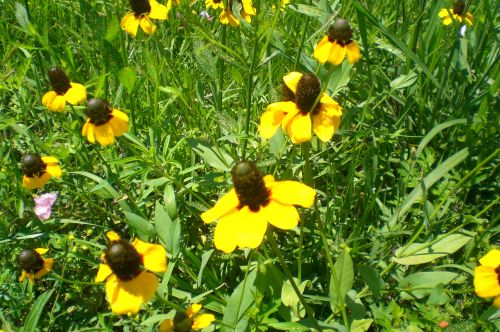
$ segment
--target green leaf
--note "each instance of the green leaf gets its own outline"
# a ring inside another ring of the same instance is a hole
[[[430,293],[433,288],[440,284],[449,284],[453,280],[459,276],[459,274],[451,272],[441,271],[436,272],[418,272],[410,275],[406,277],[399,283],[398,288],[401,288],[405,291],[409,291],[417,298],[422,298]]]
[[[376,298],[380,298],[380,291],[386,286],[383,280],[375,269],[367,265],[358,265],[357,268],[363,280],[368,286],[373,293]]]
[[[37,298],[32,307],[31,310],[26,318],[25,324],[21,330],[23,332],[35,332],[41,315],[44,310],[44,308],[49,299],[52,295],[55,290],[52,289],[42,294]]]
[[[200,287],[201,285],[203,274],[203,272],[205,268],[207,263],[211,256],[214,251],[214,249],[210,249],[202,254],[201,258],[201,262],[200,269],[198,273],[197,280],[197,287]]]
[[[245,312],[255,303],[256,288],[254,283],[257,273],[256,269],[250,272],[249,272],[245,279],[238,285],[231,295],[225,308],[223,319],[222,318],[221,332],[229,332],[240,331],[242,332],[247,330],[248,321],[244,316]]]
[[[305,309],[300,302],[300,300],[291,283],[290,280],[286,280],[283,284],[281,292],[281,298],[283,305],[291,308],[293,313],[296,317],[301,318],[305,315]],[[308,279],[297,285],[297,287],[302,295],[306,287],[310,282]],[[296,285],[299,279],[294,278]]]
[[[194,152],[200,156],[207,164],[221,171],[227,172],[230,171],[230,166],[233,162],[233,158],[223,151],[216,147],[204,142],[191,138],[187,138],[188,143]]]
[[[368,331],[373,321],[372,319],[362,319],[360,320],[353,320],[352,324],[351,325],[351,332],[363,332]]]
[[[403,248],[399,248],[395,253],[395,257],[392,258],[396,263],[404,265],[414,265],[426,263],[434,260],[438,258],[446,256],[455,252],[468,243],[473,237],[468,235],[460,234],[452,234],[440,238],[436,243],[413,243],[406,249],[404,253],[402,252]]]
[[[133,213],[129,212],[124,212],[127,220],[127,224],[134,229],[143,240],[146,240],[152,237],[156,234],[154,226],[147,220]]]
[[[354,276],[353,263],[347,250],[344,250],[339,256],[334,266],[336,278],[338,282],[338,285],[336,285],[333,272],[330,279],[329,289],[330,299],[330,304],[332,311],[336,311],[336,309],[339,304],[340,298],[345,299],[346,294],[352,287],[354,280]]]
[[[329,14],[315,6],[306,5],[302,4],[297,4],[294,6],[290,6],[291,9],[294,10],[299,13],[304,14],[311,17],[317,17],[323,20],[323,19],[328,18]]]
[[[157,235],[161,241],[165,244],[167,243],[167,239],[169,231],[172,225],[172,221],[170,217],[163,207],[159,202],[156,202],[155,206],[154,223]]]
[[[174,218],[177,216],[177,212],[176,201],[175,192],[173,187],[170,183],[165,186],[164,193],[164,197],[163,195],[165,207],[169,215]]]
[[[126,67],[121,69],[118,73],[118,77],[120,84],[121,84],[126,87],[127,90],[129,94],[132,93],[133,88],[135,84],[137,76],[134,69],[131,67]]]
[[[397,78],[390,82],[390,85],[391,89],[395,90],[399,89],[403,89],[414,84],[418,78],[417,74],[413,72],[408,73],[410,74],[404,75],[403,75]]]
[[[181,226],[180,219],[178,218],[174,220],[173,219],[170,229],[168,230],[167,237],[166,247],[167,251],[173,255],[175,258],[180,252],[180,244],[181,230]]]

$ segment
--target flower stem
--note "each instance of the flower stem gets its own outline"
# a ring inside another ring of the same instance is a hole
[[[258,37],[259,36],[255,35],[255,40],[250,62],[250,66],[248,75],[247,88],[246,104],[247,108],[246,110],[245,133],[245,137],[243,145],[242,156],[242,160],[244,160],[246,155],[249,129],[252,110],[252,102],[253,84],[253,80],[255,63],[256,53],[257,53]],[[257,26],[255,28],[257,31]]]
[[[102,283],[91,282],[87,282],[72,280],[66,279],[61,276],[55,272],[53,271],[51,271],[51,276],[52,276],[59,281],[71,284],[91,285],[98,285]]]

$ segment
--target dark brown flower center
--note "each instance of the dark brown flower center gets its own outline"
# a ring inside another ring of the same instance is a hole
[[[149,14],[151,10],[151,6],[149,2],[149,0],[130,0],[130,4],[135,15],[137,17],[144,14]]]
[[[329,41],[332,42],[336,41],[343,46],[351,42],[352,32],[349,24],[347,20],[343,19],[338,19],[334,24],[329,27],[328,34]]]
[[[307,114],[312,111],[314,113],[318,110],[319,102],[315,105],[314,105],[321,92],[321,84],[319,80],[315,75],[311,74],[304,74],[300,79],[297,85],[296,92],[295,101],[299,109],[302,114]]]
[[[112,241],[105,253],[105,262],[111,269],[116,276],[122,281],[129,281],[137,277],[142,271],[142,267],[143,261],[142,257],[132,245],[130,242],[123,240]]]
[[[51,68],[48,72],[49,80],[52,87],[55,92],[59,95],[64,95],[71,87],[69,79],[63,70],[59,68]]]
[[[192,330],[192,324],[193,324],[192,320],[186,313],[182,312],[176,312],[176,313],[173,320],[174,324],[174,331],[177,332],[191,332]]]
[[[46,164],[45,164],[40,156],[36,154],[29,154],[25,156],[24,156],[22,161],[24,174],[28,177],[40,176],[44,173],[46,168]]]
[[[240,203],[238,207],[240,209],[247,205],[252,212],[259,212],[260,207],[264,207],[270,202],[270,191],[266,188],[264,180],[257,167],[252,161],[241,161],[232,168],[231,173],[234,186],[236,192]]]
[[[465,6],[465,2],[462,0],[458,0],[455,4],[453,8],[453,13],[457,15],[462,16],[464,14]]]
[[[33,249],[24,249],[18,256],[18,262],[21,268],[25,271],[33,274],[39,272],[43,267],[44,261],[40,254]]]
[[[87,108],[84,112],[89,118],[91,123],[96,125],[96,126],[104,124],[110,121],[112,117],[112,112],[107,101],[95,98],[91,98],[87,103]]]

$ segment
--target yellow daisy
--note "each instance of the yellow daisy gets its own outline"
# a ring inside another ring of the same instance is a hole
[[[53,177],[60,178],[62,174],[62,171],[59,165],[59,161],[55,157],[46,156],[42,157],[36,154],[29,154],[24,156],[22,161],[24,174],[23,179],[23,186],[29,189],[41,188]]]
[[[254,163],[250,161],[243,161],[236,164],[231,171],[234,188],[221,198],[214,207],[208,210],[200,216],[205,223],[211,223],[219,218],[219,221],[215,228],[214,241],[216,248],[227,253],[234,251],[237,246],[241,248],[255,248],[259,246],[263,239],[268,223],[281,229],[288,230],[297,226],[299,219],[298,213],[294,205],[309,207],[314,203],[315,195],[315,190],[301,183],[293,181],[287,181],[275,182],[272,175],[262,176]]]
[[[230,24],[231,27],[237,27],[240,25],[240,21],[234,15],[231,10],[232,9],[227,8],[223,10],[219,16],[219,19],[222,24]]]
[[[328,33],[315,47],[313,55],[319,62],[323,64],[328,61],[330,63],[334,65],[338,65],[343,62],[346,56],[351,64],[359,61],[360,57],[360,50],[356,42],[351,39],[352,35],[352,31],[347,20],[343,19],[339,19],[329,28]]]
[[[464,22],[469,25],[473,25],[473,15],[469,12],[465,12],[465,2],[462,0],[458,0],[452,9],[444,8],[441,9],[438,15],[442,20],[443,25],[450,25],[454,20],[460,23]]]
[[[219,16],[219,19],[222,24],[228,24],[232,26],[232,27],[236,27],[240,25],[240,22],[238,18],[233,15],[232,8],[233,0],[229,0],[228,7],[223,10]],[[256,11],[253,5],[252,0],[237,0],[242,7],[240,14],[243,19],[249,23],[251,23],[252,17],[256,15]]]
[[[205,0],[205,4],[206,8],[210,8],[217,9],[219,8],[224,9],[224,4],[223,0]]]
[[[208,327],[215,319],[214,314],[202,314],[198,315],[193,320],[193,318],[199,311],[203,306],[199,304],[193,304],[189,306],[186,312],[177,312],[173,320],[166,320],[162,322],[159,328],[159,332],[189,332],[193,330],[199,330],[203,328]]]
[[[21,252],[18,256],[18,262],[23,271],[19,279],[21,282],[27,278],[33,283],[35,279],[39,279],[49,272],[50,272],[54,261],[51,257],[46,259],[42,258],[42,255],[46,253],[49,249],[43,248],[37,248],[35,249],[26,249]]]
[[[150,19],[155,19],[164,20],[168,18],[168,13],[172,3],[168,7],[160,4],[155,0],[130,0],[130,4],[132,8],[132,11],[126,14],[122,19],[120,23],[121,29],[124,30],[132,36],[136,37],[139,25],[146,34],[150,35],[154,33],[156,29],[156,25]]]
[[[126,114],[114,108],[110,108],[109,104],[104,100],[94,98],[89,100],[85,112],[88,118],[82,130],[82,135],[87,137],[90,142],[95,143],[96,139],[103,147],[114,143],[116,137],[123,135],[128,129],[128,123],[129,119]]]
[[[101,282],[106,281],[106,296],[109,303],[114,314],[136,314],[140,309],[141,304],[150,301],[156,291],[158,284],[158,279],[155,274],[144,270],[146,269],[153,272],[162,272],[166,271],[167,264],[166,251],[161,245],[150,244],[137,239],[131,243],[121,239],[117,233],[111,231],[106,234],[109,241],[108,248],[101,257],[101,261],[95,282]]]
[[[59,68],[53,68],[48,71],[49,80],[53,90],[45,93],[42,99],[42,104],[52,111],[60,112],[64,111],[65,106],[67,102],[73,105],[79,104],[86,99],[86,90],[84,86],[80,84],[71,82],[63,70]]]
[[[481,265],[475,268],[474,275],[474,286],[476,294],[480,297],[485,298],[495,298],[493,303],[495,307],[500,308],[500,250],[494,249],[479,260]]]
[[[322,94],[319,101],[316,106],[312,109],[316,100],[321,92],[320,82],[316,76],[311,74],[302,74],[297,72],[293,72],[283,76],[283,81],[284,101],[273,103],[268,106],[266,112],[263,113],[258,130],[261,136],[267,139],[272,137],[281,124],[283,132],[289,135],[293,143],[297,144],[312,140],[312,136],[311,129],[315,132],[319,139],[325,142],[329,141],[339,126],[342,113],[342,109],[339,104],[326,94]]]

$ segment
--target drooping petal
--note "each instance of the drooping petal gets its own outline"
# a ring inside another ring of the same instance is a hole
[[[290,107],[289,111],[283,119],[281,125],[282,125],[282,129],[284,133],[288,133],[288,128],[293,119],[300,113],[300,111],[295,103],[291,102],[289,102],[293,104],[293,107]]]
[[[216,226],[214,234],[214,243],[216,248],[226,253],[230,253],[236,248],[237,244],[238,228],[237,230],[238,222],[240,215],[240,211],[235,209],[235,212],[226,215],[220,218],[220,219]]]
[[[484,266],[489,267],[494,269],[500,266],[500,250],[496,249],[492,249],[484,256],[479,260],[480,264]]]
[[[201,214],[202,220],[206,223],[210,223],[214,221],[228,213],[239,205],[239,201],[235,190],[231,189],[228,193],[221,197],[214,206],[214,207],[208,210]]]
[[[291,72],[284,76],[283,77],[283,81],[290,91],[292,91],[295,95],[296,93],[298,81],[302,78],[303,74],[299,72]]]
[[[98,272],[95,281],[97,283],[105,281],[112,273],[113,273],[110,267],[106,264],[101,263],[99,266]],[[104,255],[103,256],[102,254],[101,259],[103,259]]]
[[[291,108],[296,107],[295,103],[291,102],[279,102],[271,104],[267,107],[267,111],[263,113],[260,120],[260,124],[258,129],[259,133],[262,137],[267,139],[272,137],[281,123],[287,112]]]
[[[42,104],[48,108],[49,108],[49,104],[50,106],[55,98],[56,98],[57,94],[55,91],[50,91],[46,93],[45,93],[43,97],[42,98]]]
[[[171,319],[167,320],[164,320],[161,324],[159,328],[159,332],[175,332],[175,326],[173,320],[169,320]]]
[[[71,87],[72,88],[68,89],[64,96],[69,103],[75,105],[80,103],[85,100],[87,96],[86,89],[83,85],[76,83],[70,83]]]
[[[320,140],[324,142],[328,142],[332,137],[335,131],[338,127],[340,123],[340,118],[335,116],[335,117],[328,116],[326,111],[321,111],[317,114],[313,115],[313,130]]]
[[[136,37],[139,25],[139,18],[136,18],[134,12],[130,12],[124,16],[121,21],[120,24],[121,29],[125,31],[129,34],[134,37]]]
[[[215,316],[212,314],[202,314],[197,317],[194,320],[192,324],[192,329],[195,330],[199,330],[209,326],[215,319]]]
[[[202,308],[202,305],[200,304],[191,304],[188,308],[186,312],[186,315],[191,318]]]
[[[167,267],[167,259],[166,252],[164,247],[160,245],[147,243],[140,240],[141,239],[136,238],[132,244],[133,246],[142,257],[143,259],[143,264],[146,269],[155,272],[165,272]]]
[[[351,64],[358,62],[360,59],[360,51],[359,47],[355,41],[350,41],[346,46],[346,52],[348,60]]]
[[[51,271],[54,261],[54,259],[52,258],[46,258],[48,259],[43,259],[43,266],[41,270],[37,271],[34,275],[34,279],[39,279],[49,272]]]
[[[276,181],[275,180],[273,176],[274,175],[265,175],[263,178],[264,182],[266,187],[270,187],[268,186]]]
[[[47,248],[36,248],[35,250],[39,255],[43,255],[49,251],[49,249]]]
[[[112,113],[112,117],[109,121],[109,125],[111,126],[113,134],[116,137],[122,136],[128,129],[128,116],[124,113],[116,109],[113,109]]]
[[[328,36],[324,36],[322,40],[318,43],[314,50],[313,56],[322,64],[324,64],[328,59],[332,49],[333,43],[329,41],[329,37]]]
[[[46,173],[50,174],[51,177],[60,178],[62,175],[62,170],[60,166],[58,165],[52,165],[48,164],[46,168]]]
[[[49,173],[45,172],[40,177],[35,175],[34,177],[23,176],[23,186],[30,190],[32,189],[41,188],[51,179],[51,175]]]
[[[500,296],[497,296],[494,301],[493,304],[496,308],[500,308]]]
[[[485,298],[494,297],[500,295],[500,286],[498,280],[498,275],[494,269],[486,266],[477,266],[474,271],[474,286],[476,294],[481,297]]]
[[[151,7],[151,9],[148,16],[153,19],[157,19],[164,20],[168,18],[169,8],[161,4],[154,0],[150,0],[149,2]]]
[[[271,200],[267,206],[263,208],[263,212],[267,221],[274,226],[280,228],[286,230],[292,229],[297,226],[298,222],[300,218],[296,209],[293,205],[285,205],[275,200]]]
[[[103,146],[107,146],[114,143],[115,142],[115,138],[113,134],[112,129],[108,122],[104,124],[98,126],[94,126],[94,132],[96,140]]]
[[[336,41],[332,44],[332,45],[330,53],[328,60],[328,62],[334,65],[339,65],[344,60],[346,53],[346,47],[341,45]]]
[[[267,229],[267,222],[262,208],[257,212],[253,212],[246,206],[240,210],[239,215],[239,220],[235,223],[237,226],[237,243],[238,247],[243,248],[256,248],[260,245],[263,240],[265,233]]]
[[[467,12],[464,18],[464,19],[466,23],[467,24],[472,26],[474,22],[473,15],[471,13]]]
[[[108,231],[106,234],[106,238],[111,242],[120,240],[120,238],[119,234],[114,231]]]
[[[335,116],[339,117],[342,116],[342,107],[334,100],[326,94],[323,94],[320,100],[321,106],[321,111],[325,112],[326,114],[327,115],[332,117]]]
[[[139,22],[142,29],[146,34],[151,35],[154,33],[156,29],[156,25],[152,22],[148,16],[144,15],[143,15],[139,18]]]
[[[64,96],[58,94],[48,106],[49,110],[56,112],[63,112],[66,104],[66,100]]]
[[[141,304],[150,301],[156,291],[158,284],[158,279],[153,273],[142,271],[137,277],[130,281],[120,281],[115,275],[111,275],[106,282],[106,293],[108,301],[114,314],[136,314],[140,309]]]
[[[286,205],[299,205],[305,207],[311,207],[314,203],[316,193],[314,189],[306,185],[299,182],[293,181],[277,181],[270,185],[271,193],[271,199],[279,202]]]
[[[208,8],[212,7],[213,9],[217,9],[219,8],[224,9],[224,3],[223,1],[217,2],[212,1],[214,0],[206,0],[205,2],[206,8]]]
[[[90,122],[88,119],[84,126],[82,131],[82,135],[87,137],[87,138],[91,143],[95,143],[95,135],[94,128],[95,130],[95,125]]]
[[[293,143],[298,144],[311,140],[312,136],[312,131],[311,126],[312,128],[311,119],[309,114],[303,114],[299,113],[292,119],[287,127],[287,131]]]
[[[449,17],[452,12],[452,9],[443,8],[439,11],[438,15],[440,18],[444,18]]]
[[[256,15],[256,11],[254,7],[253,8],[252,0],[243,0],[241,1],[243,8],[243,10],[247,13],[245,14],[252,15]]]
[[[236,27],[240,25],[240,24],[239,20],[235,17],[230,9],[224,9],[219,16],[219,19],[222,24],[230,24],[231,27]]]

